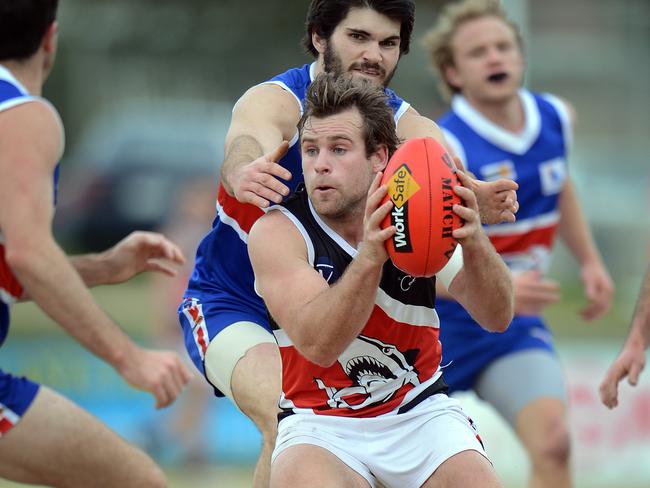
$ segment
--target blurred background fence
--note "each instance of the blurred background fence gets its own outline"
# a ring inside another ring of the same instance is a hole
[[[60,204],[55,224],[57,235],[71,252],[105,249],[134,228],[169,229],[193,257],[193,245],[209,227],[214,201],[214,191],[232,104],[249,87],[291,67],[312,61],[300,49],[306,6],[305,0],[190,0],[60,0],[60,54],[44,93],[59,109],[67,129],[67,147],[62,167]],[[625,336],[648,254],[649,231],[650,151],[650,2],[646,0],[510,0],[504,2],[524,30],[528,60],[527,86],[535,90],[552,92],[574,103],[579,116],[571,169],[585,212],[617,287],[615,307],[604,320],[583,325],[576,316],[582,299],[577,266],[560,245],[550,275],[563,283],[564,300],[547,313],[566,365],[571,391],[578,486],[650,486],[650,385],[647,372],[642,385],[634,391],[624,389],[624,402],[616,412],[608,412],[598,404],[595,387]],[[69,395],[125,436],[145,448],[170,470],[201,466],[238,467],[244,474],[238,482],[222,472],[209,471],[207,486],[245,486],[248,482],[260,439],[254,428],[228,401],[211,399],[207,386],[199,382],[187,412],[181,403],[166,412],[154,412],[148,396],[128,390],[112,371],[71,342],[30,305],[18,305],[8,342],[0,351],[3,369],[28,375]],[[174,309],[183,281],[165,284],[142,278],[127,286],[97,289],[96,295],[122,325],[145,343],[173,345],[185,354],[176,333]],[[423,114],[435,118],[445,110],[419,39],[445,1],[418,1],[413,51],[402,60],[392,87]],[[509,486],[523,486],[526,460],[499,420],[473,398],[467,398],[497,465]],[[177,486],[186,486],[184,479],[173,478]]]

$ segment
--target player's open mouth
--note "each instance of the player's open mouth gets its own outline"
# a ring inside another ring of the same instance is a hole
[[[498,72],[500,73],[495,73],[488,76],[487,81],[493,83],[500,83],[504,81],[508,78],[508,74],[504,72]]]
[[[314,188],[316,189],[314,190],[324,192],[331,190],[335,189],[334,188],[330,186],[318,186]]]

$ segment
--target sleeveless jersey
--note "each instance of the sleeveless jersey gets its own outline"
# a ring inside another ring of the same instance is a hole
[[[359,335],[329,368],[321,367],[304,358],[297,350],[283,329],[270,317],[271,326],[280,349],[283,375],[280,419],[295,413],[301,413],[351,417],[368,417],[405,412],[429,396],[446,390],[440,371],[441,346],[439,340],[439,321],[435,308],[435,278],[413,278],[398,270],[389,260],[385,265],[371,316]],[[356,250],[333,230],[316,214],[304,190],[300,190],[283,205],[271,207],[283,212],[300,231],[306,244],[309,262],[331,286],[337,282],[356,254]]]
[[[227,193],[221,183],[218,190],[217,213],[212,229],[204,238],[198,248],[194,267],[185,296],[190,297],[199,297],[204,300],[219,300],[222,305],[231,309],[251,309],[260,317],[266,317],[264,304],[254,291],[253,286],[254,278],[247,251],[247,244],[248,233],[253,224],[265,212],[254,205],[241,203]],[[307,88],[314,78],[315,63],[298,68],[291,69],[263,83],[278,85],[294,96],[302,114],[303,110],[303,102]],[[279,163],[291,172],[292,180],[284,182],[293,192],[303,180],[297,131],[290,143],[288,152]],[[396,123],[410,106],[390,90],[386,90]]]
[[[8,331],[9,323],[9,310],[8,306],[19,298],[23,291],[22,287],[9,267],[6,262],[5,257],[4,237],[0,228],[0,346],[3,343]],[[0,64],[0,112],[4,111],[16,106],[33,101],[45,101],[39,97],[31,96],[28,92],[9,71]],[[58,180],[58,165],[54,173],[54,182],[55,200]]]
[[[546,271],[559,220],[559,197],[567,177],[567,155],[571,139],[570,121],[565,105],[552,95],[539,95],[521,89],[519,95],[523,104],[526,122],[524,130],[518,136],[508,132],[486,119],[461,96],[454,97],[451,110],[440,119],[439,123],[450,145],[468,168],[479,179],[489,181],[504,177],[519,182],[518,197],[520,207],[516,222],[486,226],[485,230],[496,250],[514,273],[530,270]],[[518,329],[536,328],[534,333],[547,342],[551,335],[546,333],[540,317],[516,317],[505,334],[491,334],[480,329],[458,302],[439,299],[438,310],[447,325],[441,334],[446,353],[445,361],[455,358],[456,348],[466,350],[468,341],[484,339],[494,343],[494,348],[507,347],[508,336],[514,337]],[[464,361],[456,367],[464,367]]]

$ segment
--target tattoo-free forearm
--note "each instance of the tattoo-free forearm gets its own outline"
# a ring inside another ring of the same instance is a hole
[[[513,286],[510,272],[485,235],[481,234],[480,238],[471,243],[463,242],[464,279],[466,284],[464,301],[468,310],[474,319],[485,329],[493,331],[504,331],[512,320],[514,309]]]
[[[221,182],[228,193],[233,195],[233,188],[230,182],[230,178],[232,171],[240,165],[247,164],[264,155],[263,149],[260,143],[253,136],[247,135],[243,135],[237,137],[230,143],[224,160],[221,167]]]
[[[373,309],[381,275],[382,268],[358,256],[351,263],[336,284],[325,290],[305,305],[300,312],[292,329],[297,337],[294,341],[301,353],[311,361],[326,367],[332,364],[359,334],[368,320]]]
[[[629,339],[641,341],[644,348],[650,347],[650,264],[646,270],[638,299],[632,320],[630,331]]]
[[[29,296],[42,310],[87,349],[117,368],[132,348],[133,344],[123,331],[100,309],[61,249],[52,240],[44,239],[39,242],[27,246],[23,249],[12,253],[8,262]]]

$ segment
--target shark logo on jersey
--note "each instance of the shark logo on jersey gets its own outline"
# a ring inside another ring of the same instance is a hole
[[[326,392],[329,398],[328,405],[332,408],[346,408],[357,410],[372,404],[388,401],[405,384],[419,385],[418,372],[414,365],[419,350],[410,350],[405,353],[400,352],[395,346],[367,336],[358,336],[346,350],[339,356],[338,361],[346,374],[352,380],[352,385],[339,389],[327,386],[320,378],[315,378],[318,387]]]

